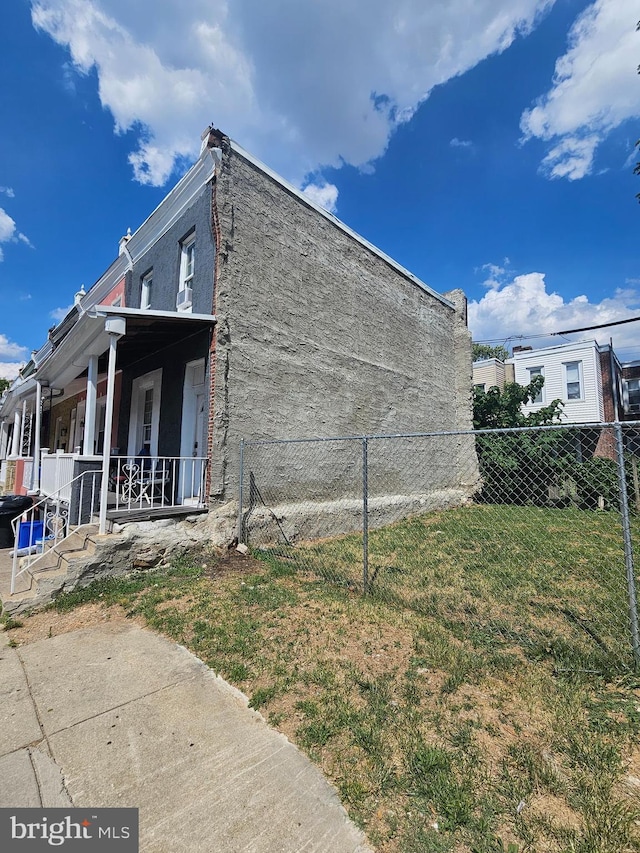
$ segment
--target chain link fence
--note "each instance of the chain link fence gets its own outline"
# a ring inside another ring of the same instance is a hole
[[[637,668],[640,662],[633,551],[640,524],[640,423],[636,423],[280,441],[252,441],[242,443],[239,536],[261,558],[386,602],[443,620],[462,639],[481,645],[501,643],[522,648],[529,656],[552,656],[558,668],[606,672]]]

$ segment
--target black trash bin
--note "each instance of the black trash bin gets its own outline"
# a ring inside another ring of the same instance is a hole
[[[14,534],[11,522],[32,506],[33,502],[32,498],[27,496],[10,494],[11,495],[0,496],[0,548],[11,548],[14,544]]]

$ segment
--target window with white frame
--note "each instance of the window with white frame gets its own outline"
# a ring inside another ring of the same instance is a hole
[[[564,364],[566,395],[567,401],[583,400],[582,362],[578,361],[573,362],[568,362]]]
[[[640,412],[640,378],[633,379],[625,380],[626,390],[626,395],[628,403],[628,411]]]
[[[191,287],[194,274],[195,258],[195,234],[194,234],[181,243],[181,249],[180,291],[187,287]]]
[[[141,284],[141,290],[140,309],[149,309],[151,306],[152,286],[153,280],[153,272],[149,271],[142,279]]]
[[[529,378],[529,383],[531,383],[535,377],[540,376],[544,376],[544,372],[543,367],[532,367],[528,368]],[[535,404],[539,404],[543,403],[544,399],[543,392],[541,388],[531,402]]]

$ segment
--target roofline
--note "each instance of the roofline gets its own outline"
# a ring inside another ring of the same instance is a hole
[[[232,150],[237,154],[260,170],[307,206],[313,209],[339,229],[354,239],[402,275],[427,293],[440,301],[446,306],[455,310],[455,305],[385,253],[356,232],[339,219],[324,208],[309,198],[292,184],[272,170],[268,166],[241,147],[238,143],[227,137]]]
[[[486,359],[481,359],[472,362],[472,366],[488,365],[494,363],[504,365],[506,362],[499,359],[495,357],[493,357]]]
[[[611,349],[609,344],[600,344],[594,339],[587,339],[585,340],[553,345],[536,349],[529,349],[513,352],[511,357],[506,361],[511,362],[515,359],[522,358],[530,356],[533,357],[539,354],[552,350],[557,350],[567,348],[571,348],[591,346],[601,352]]]

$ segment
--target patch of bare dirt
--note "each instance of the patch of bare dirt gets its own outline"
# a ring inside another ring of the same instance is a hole
[[[260,572],[264,570],[264,564],[249,555],[244,555],[236,550],[233,546],[226,549],[217,549],[215,555],[215,561],[210,564],[208,562],[204,571],[204,576],[213,579],[217,579],[223,576],[248,574]]]
[[[7,633],[11,639],[20,645],[24,645],[44,639],[53,637],[79,629],[90,627],[108,622],[134,624],[145,627],[144,619],[127,617],[124,609],[116,605],[107,607],[99,603],[88,603],[79,606],[68,612],[46,611],[41,611],[31,615],[19,617],[18,621],[22,622],[22,627],[8,629]]]

